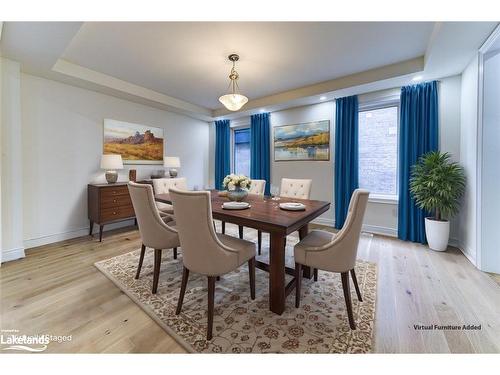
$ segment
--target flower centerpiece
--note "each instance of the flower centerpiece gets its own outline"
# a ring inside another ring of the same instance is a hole
[[[223,186],[228,192],[227,196],[230,200],[235,201],[242,201],[248,194],[248,190],[251,185],[251,180],[246,176],[242,175],[230,174],[225,177],[223,181]]]

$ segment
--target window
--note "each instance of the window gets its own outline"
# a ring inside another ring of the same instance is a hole
[[[373,108],[365,110],[361,109],[359,113],[359,186],[370,191],[375,198],[378,196],[383,199],[397,199],[398,190],[397,181],[398,147],[398,117],[399,107],[396,105],[383,107]]]
[[[238,174],[242,174],[246,176],[250,176],[250,128],[245,128],[241,129],[234,129],[233,161],[233,165],[234,173]]]

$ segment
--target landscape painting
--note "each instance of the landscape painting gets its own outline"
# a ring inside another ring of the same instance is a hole
[[[274,128],[274,161],[297,161],[301,160],[320,161],[328,161],[330,157],[330,123],[328,119],[323,121],[319,121],[290,125],[280,126]]]
[[[164,144],[163,129],[159,128],[119,121],[108,119],[104,119],[104,141],[103,154],[121,154],[124,164],[163,164],[163,150]]]

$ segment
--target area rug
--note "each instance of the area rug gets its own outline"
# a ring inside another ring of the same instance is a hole
[[[246,264],[234,272],[224,276],[216,284],[214,323],[214,335],[211,341],[206,341],[207,301],[207,279],[201,275],[191,274],[188,285],[181,315],[175,315],[182,273],[182,249],[180,249],[178,259],[174,261],[172,251],[164,251],[158,291],[156,295],[151,294],[153,263],[153,250],[147,250],[140,278],[134,280],[140,249],[106,260],[98,262],[94,265],[146,312],[170,335],[189,352],[204,353],[368,353],[372,351],[372,338],[374,326],[377,283],[377,270],[375,264],[358,259],[356,270],[363,301],[359,303],[351,283],[353,308],[357,329],[353,331],[349,328],[340,275],[321,271],[317,282],[304,279],[302,289],[301,307],[297,310],[294,305],[294,291],[288,296],[285,311],[281,316],[268,310],[268,273],[256,270],[256,298],[253,302],[250,298],[248,271]],[[293,266],[293,245],[299,241],[296,235],[287,237],[287,265]],[[267,260],[268,236],[263,235],[263,254],[257,258]],[[362,235],[360,246],[369,246],[372,238],[368,235]],[[245,229],[245,239],[254,239],[256,231]],[[237,227],[227,224],[227,234],[237,235]],[[286,283],[292,277],[287,275]]]

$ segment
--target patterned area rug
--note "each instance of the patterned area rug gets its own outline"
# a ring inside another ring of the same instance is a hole
[[[268,311],[268,273],[256,269],[256,298],[253,302],[250,298],[247,266],[243,265],[239,270],[224,276],[216,284],[214,327],[214,337],[210,342],[206,342],[207,298],[207,277],[191,273],[181,315],[175,315],[182,273],[182,248],[176,261],[171,250],[164,251],[158,291],[157,296],[151,293],[153,262],[153,251],[147,249],[140,280],[134,280],[140,250],[135,251],[96,263],[95,266],[132,299],[189,352],[207,353],[211,352],[228,353],[371,353],[377,285],[377,272],[375,264],[363,261],[357,261],[356,271],[363,299],[361,303],[357,299],[351,282],[351,288],[354,314],[357,327],[354,331],[349,328],[341,283],[340,274],[319,271],[319,281],[303,279],[301,306],[298,310],[294,305],[294,291],[288,296],[285,312],[280,316]],[[287,237],[287,265],[293,267],[293,245],[299,241],[296,235]],[[259,258],[267,261],[268,236],[263,234],[263,253]],[[255,239],[257,231],[245,228],[245,239]],[[360,246],[370,246],[371,235],[362,235]],[[237,227],[228,224],[226,233],[237,236]],[[287,275],[286,283],[292,277]]]

